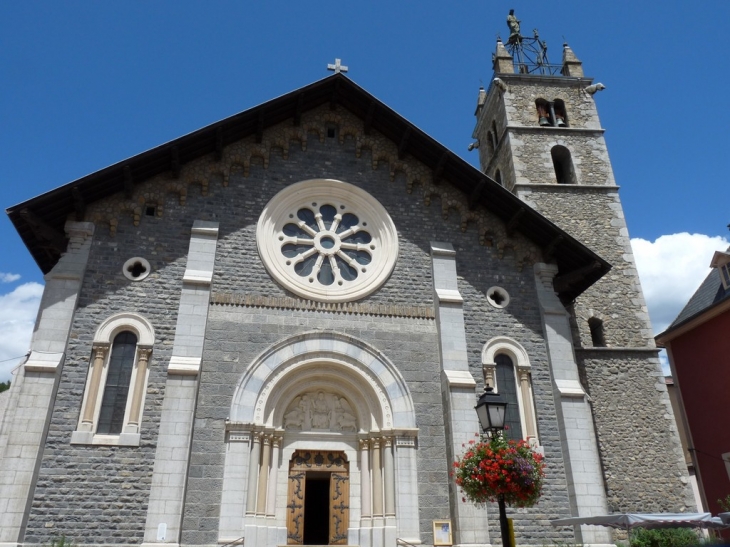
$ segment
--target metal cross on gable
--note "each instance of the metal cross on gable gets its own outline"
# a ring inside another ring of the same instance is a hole
[[[337,73],[343,72],[344,73],[348,71],[348,67],[341,64],[341,59],[337,58],[336,58],[334,64],[329,64],[327,65],[327,69],[333,71]]]

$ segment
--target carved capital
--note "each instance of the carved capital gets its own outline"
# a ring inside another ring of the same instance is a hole
[[[152,348],[138,347],[138,360],[140,365],[146,365],[152,352]]]
[[[359,440],[359,449],[362,451],[368,451],[370,447],[370,441],[367,439],[363,439]]]
[[[92,349],[94,356],[94,360],[104,360],[108,351],[109,351],[110,345],[109,343],[94,343]]]
[[[529,382],[530,378],[530,368],[528,367],[522,367],[518,368],[519,377],[521,382]]]
[[[483,365],[483,373],[485,385],[487,387],[495,388],[496,380],[496,363],[487,363]]]

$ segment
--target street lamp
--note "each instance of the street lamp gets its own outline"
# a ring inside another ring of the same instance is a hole
[[[500,431],[504,430],[507,401],[504,396],[493,392],[493,387],[487,386],[484,392],[478,400],[475,409],[483,432],[494,434]]]
[[[492,387],[487,386],[484,393],[479,398],[475,409],[483,432],[492,436],[501,434],[505,426],[505,420],[507,401],[504,396],[493,392]],[[499,517],[502,540],[503,547],[512,547],[508,521],[506,514],[504,495],[500,494],[498,498]]]

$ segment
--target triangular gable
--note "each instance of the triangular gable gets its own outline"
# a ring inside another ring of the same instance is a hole
[[[299,124],[303,113],[324,105],[341,106],[362,120],[365,135],[375,130],[398,145],[398,157],[409,155],[432,170],[432,177],[435,184],[445,181],[466,195],[470,210],[480,205],[505,223],[508,233],[520,232],[543,250],[544,255],[558,264],[559,272],[555,286],[564,301],[571,301],[611,269],[609,264],[514,195],[466,162],[342,74],[335,74],[326,78],[147,151],[10,208],[7,213],[42,271],[46,273],[54,266],[66,245],[63,227],[69,215],[74,214],[81,220],[88,204],[119,192],[131,193],[136,185],[164,172],[178,173],[182,165],[209,154],[220,159],[226,146],[252,136],[260,142],[266,128],[290,120],[295,126]]]

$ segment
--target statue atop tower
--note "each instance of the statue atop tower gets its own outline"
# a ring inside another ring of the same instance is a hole
[[[507,19],[507,25],[510,31],[510,34],[506,44],[506,48],[513,59],[515,67],[517,72],[523,74],[539,74],[554,75],[560,73],[561,65],[551,65],[548,59],[547,52],[548,49],[546,41],[540,39],[537,29],[533,29],[533,37],[526,37],[521,35],[520,30],[521,21],[515,16],[514,9],[510,9]]]
[[[518,20],[514,14],[514,9],[510,9],[510,11],[507,17],[507,24],[510,30],[510,35],[508,39],[508,43],[519,41],[520,37],[520,20]]]

